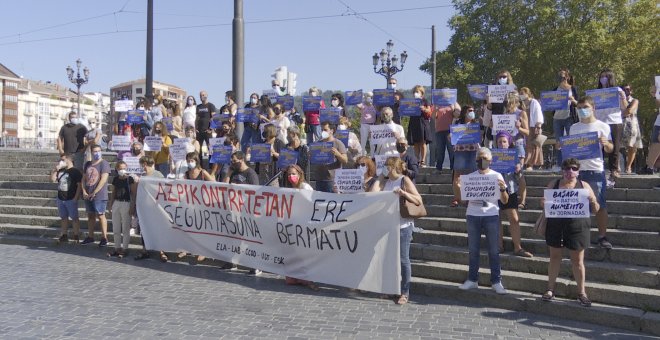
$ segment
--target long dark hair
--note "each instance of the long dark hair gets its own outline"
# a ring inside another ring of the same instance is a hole
[[[616,78],[614,73],[611,69],[607,68],[602,70],[599,74],[598,79],[598,84],[597,88],[603,88],[602,84],[600,82],[600,78],[605,75],[608,79],[608,81],[607,88],[616,86]]]
[[[466,105],[462,107],[459,119],[459,123],[461,124],[465,124],[466,122],[466,116],[469,109],[473,109],[474,111],[474,107],[470,105]],[[475,119],[472,121],[476,121],[476,111],[475,114]]]

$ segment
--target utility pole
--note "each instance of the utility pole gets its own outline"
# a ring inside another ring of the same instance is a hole
[[[233,34],[232,45],[233,49],[232,60],[233,65],[232,70],[232,74],[233,90],[236,96],[236,102],[241,108],[244,103],[244,69],[245,65],[244,60],[244,30],[243,7],[243,0],[234,0],[234,16],[232,24],[233,30]],[[240,141],[242,137],[244,124],[242,123],[236,123],[236,134]]]
[[[153,0],[147,0],[148,4],[147,15],[147,33],[146,56],[146,89],[145,98],[149,100],[153,100]]]
[[[431,65],[432,69],[431,76],[431,89],[436,89],[436,51],[435,40],[436,42],[435,33],[435,25],[431,25],[431,36],[432,40],[431,45]],[[429,150],[430,161],[429,164],[434,165],[436,161],[436,154],[433,150]],[[435,116],[432,112],[431,121],[431,126],[435,126]],[[435,138],[435,132],[432,136],[433,140],[433,144],[431,145],[438,146],[437,141]],[[431,93],[432,96],[432,90]]]

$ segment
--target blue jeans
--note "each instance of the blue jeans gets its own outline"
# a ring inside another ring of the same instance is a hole
[[[401,276],[401,294],[409,296],[409,292],[411,283],[411,265],[409,253],[410,253],[410,246],[412,238],[413,227],[410,224],[409,226],[400,230],[400,254]]]
[[[454,151],[453,147],[448,139],[450,131],[436,131],[435,135],[436,137],[436,167],[439,171],[442,169],[445,157],[445,150],[447,150],[449,155],[450,165],[450,169],[454,169]]]
[[[469,259],[469,272],[468,279],[474,282],[478,282],[478,277],[480,254],[480,243],[482,230],[486,236],[491,276],[490,277],[491,284],[495,284],[501,282],[501,275],[499,251],[498,243],[499,237],[499,215],[487,216],[476,216],[466,215],[468,239]]]
[[[241,150],[245,151],[250,145],[255,144],[262,143],[261,133],[258,127],[255,129],[250,127],[246,122],[244,126],[244,131],[241,140]]]
[[[162,164],[157,164],[155,165],[155,169],[161,173],[164,177],[168,177],[166,176],[169,175],[170,171],[170,164],[168,163],[160,163]]]
[[[559,138],[570,134],[570,128],[573,124],[573,121],[571,117],[564,119],[553,119],[553,128],[555,139],[559,143]],[[560,151],[557,154],[557,161],[556,165],[561,167],[563,159]]]
[[[307,143],[308,145],[312,143],[321,139],[321,132],[322,130],[320,125],[308,125],[311,130],[311,131],[307,133]]]

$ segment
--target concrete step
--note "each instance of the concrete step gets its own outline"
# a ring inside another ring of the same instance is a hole
[[[540,299],[541,292],[531,293],[509,289],[509,295],[497,295],[489,288],[482,287],[468,291],[463,291],[457,288],[457,284],[453,282],[414,277],[412,283],[412,292],[425,295],[456,300],[478,305],[484,305],[516,311],[524,311],[577,321],[587,322],[635,331],[639,331],[654,335],[660,336],[660,313],[652,312],[636,308],[607,305],[595,303],[589,308],[582,307],[574,300],[557,298],[551,302],[545,302]],[[511,317],[515,316],[504,314]]]
[[[31,161],[33,162],[19,161],[12,161],[0,160],[0,168],[22,169],[26,168],[47,169],[52,169],[56,164],[57,158],[53,161],[43,162],[39,162]]]
[[[627,247],[616,246],[612,249],[603,249],[593,245],[585,251],[585,259],[593,261],[607,261],[622,264],[629,264],[657,268],[660,263],[660,250],[652,249],[626,248]],[[464,232],[456,232],[425,230],[414,234],[414,242],[422,244],[439,245],[463,248],[467,249],[467,234]],[[526,239],[522,238],[522,247],[533,254],[547,256],[548,252],[547,247],[544,240],[536,239]],[[510,237],[504,237],[504,245],[505,249],[513,249]],[[481,238],[481,247],[485,249],[486,245],[485,235]]]
[[[585,261],[587,281],[655,289],[660,289],[660,274],[656,268],[618,264],[609,262]],[[411,257],[416,260],[468,265],[469,259],[467,248],[413,243],[411,247]],[[508,252],[500,255],[501,268],[504,270],[543,275],[548,275],[549,258],[538,254],[531,258],[518,257]],[[567,251],[564,251],[565,255],[560,268],[560,277],[567,279],[572,279],[572,269]],[[482,252],[480,257],[482,267],[487,268],[487,252]]]
[[[32,190],[10,189],[0,189],[0,196],[9,197],[13,197],[17,198],[21,197],[44,198],[54,199],[57,197],[57,193],[56,189],[54,190]]]
[[[57,216],[33,216],[18,214],[0,214],[0,225],[26,225],[38,227],[60,227],[60,218]],[[87,221],[86,214],[80,214],[80,223],[82,229],[87,228]],[[107,213],[106,214],[109,231],[112,227],[111,214]],[[100,227],[97,221],[96,230],[100,230]]]
[[[5,175],[10,175],[15,177],[13,178],[20,178],[17,176],[28,175],[50,175],[51,170],[54,168],[54,162],[50,168],[0,168],[0,174]]]
[[[13,181],[0,181],[0,189],[7,189],[30,190],[46,190],[57,191],[57,184],[48,182],[37,182],[21,181],[15,180]]]
[[[0,173],[0,182],[16,180],[19,180],[27,182],[50,183],[50,176],[47,174],[39,174],[35,175],[27,174],[12,174]]]
[[[60,235],[60,227],[44,227],[31,225],[9,224],[0,223],[0,235],[8,236],[33,237],[52,240],[56,240]],[[141,248],[141,237],[138,235],[131,235],[130,244],[138,246]],[[84,239],[88,231],[86,226],[81,221],[80,240]],[[111,244],[114,239],[113,231],[111,225],[108,225],[108,240]],[[94,235],[96,240],[100,240],[101,236],[100,228],[97,224]],[[71,225],[69,225],[69,237],[73,237],[73,230]]]
[[[54,206],[30,206],[8,205],[0,205],[0,217],[4,214],[15,215],[21,215],[38,217],[41,216],[48,216],[57,217],[59,216],[57,208]],[[87,214],[83,205],[79,205],[79,214],[81,218]],[[111,213],[106,213],[106,217],[110,218]]]

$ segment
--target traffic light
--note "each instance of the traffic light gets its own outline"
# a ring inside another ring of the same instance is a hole
[[[278,92],[282,94],[286,93],[287,85],[287,75],[288,71],[286,66],[280,66],[274,71],[276,72],[270,76],[278,83],[280,88]]]
[[[297,74],[292,72],[288,72],[287,90],[289,95],[295,96],[296,92],[296,83]]]

